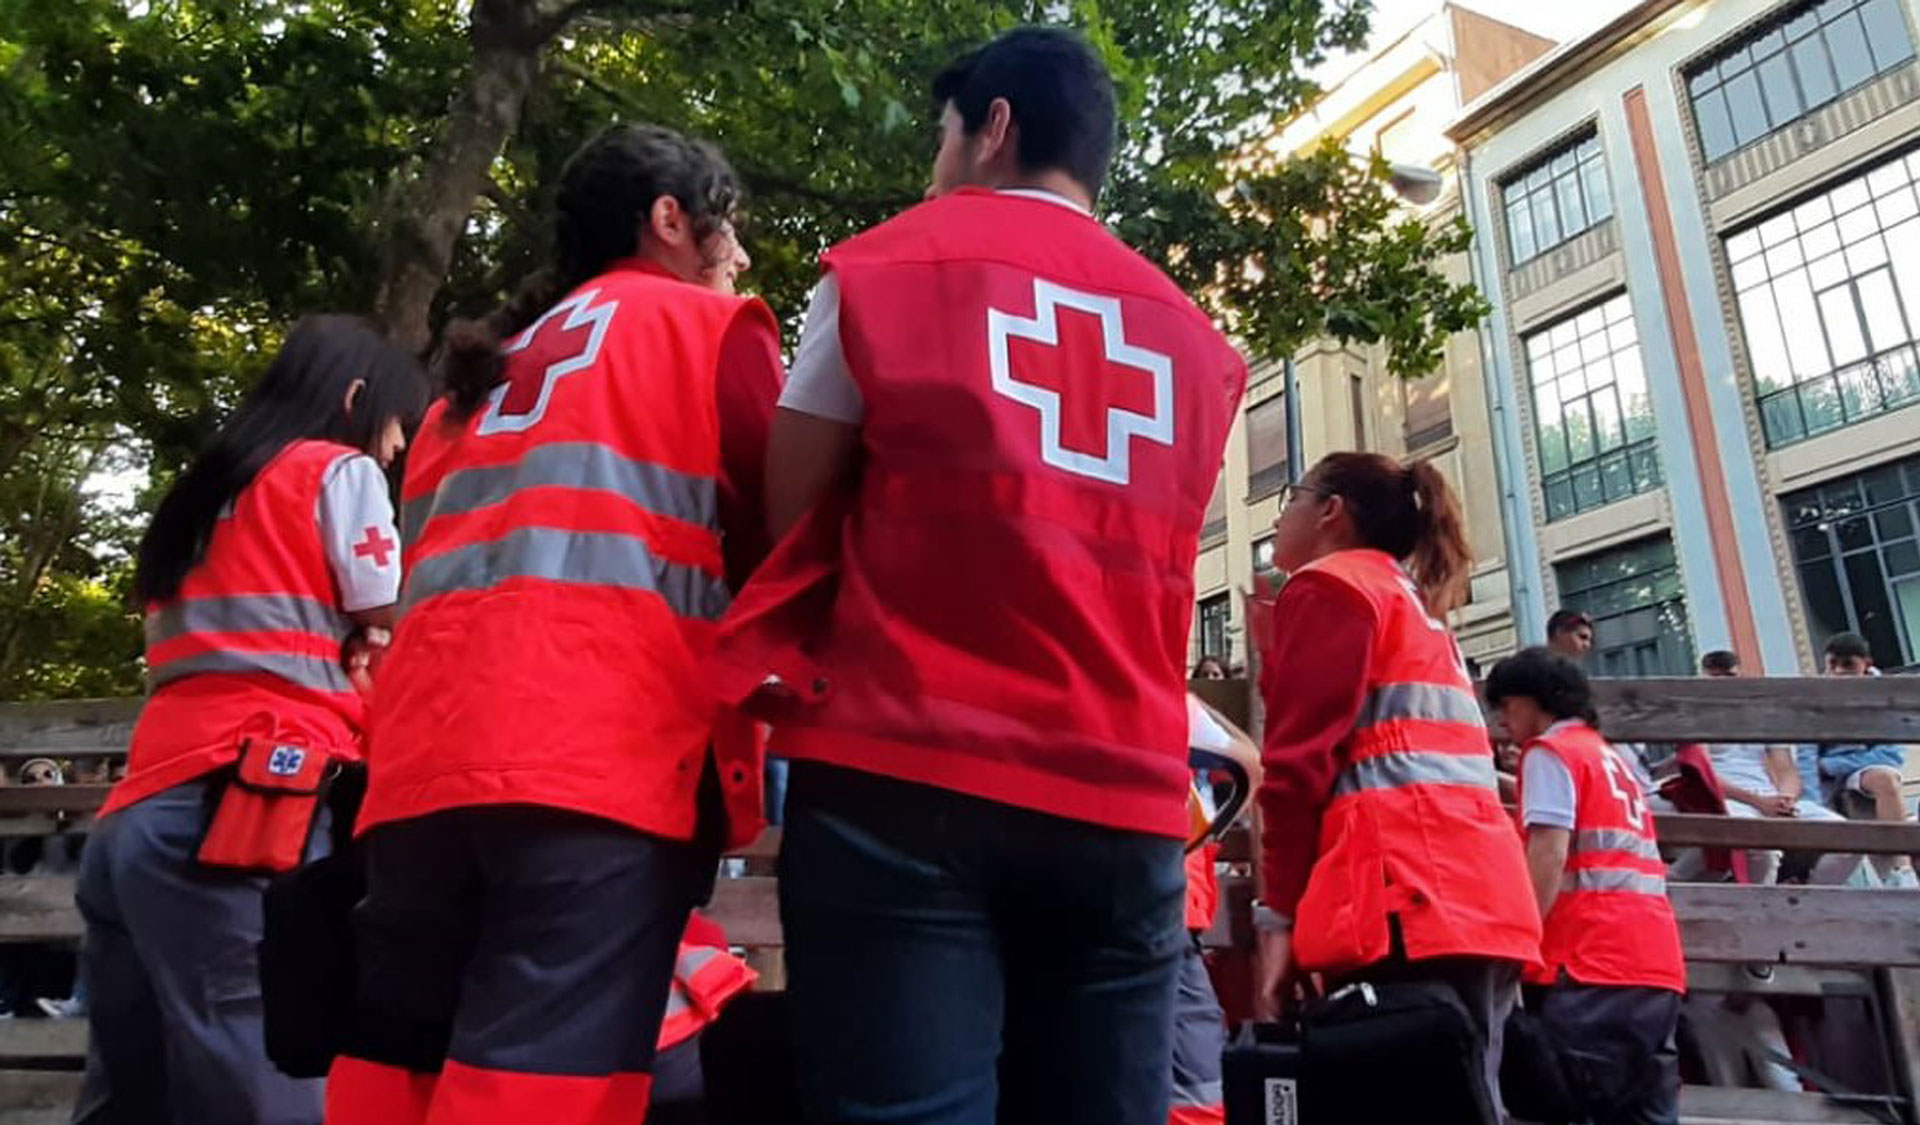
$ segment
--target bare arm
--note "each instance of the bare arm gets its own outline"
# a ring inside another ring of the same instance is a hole
[[[1544,918],[1559,895],[1565,866],[1569,852],[1571,833],[1567,829],[1544,826],[1534,826],[1527,829],[1526,853],[1531,882],[1540,914]]]
[[[851,487],[859,446],[859,426],[781,407],[774,412],[767,456],[766,501],[769,532],[773,542],[778,543],[805,515],[836,489]]]
[[[1785,746],[1768,746],[1765,752],[1765,764],[1767,772],[1779,794],[1797,802],[1804,794],[1803,780],[1797,768],[1792,750]]]

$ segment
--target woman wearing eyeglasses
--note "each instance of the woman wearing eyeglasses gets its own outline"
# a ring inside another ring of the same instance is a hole
[[[1298,971],[1319,974],[1330,989],[1358,981],[1435,981],[1452,987],[1483,1046],[1484,1112],[1498,1121],[1497,1079],[1502,1026],[1517,997],[1520,967],[1538,959],[1541,928],[1518,835],[1499,800],[1490,745],[1474,690],[1444,616],[1461,602],[1472,562],[1457,501],[1437,469],[1364,453],[1336,453],[1322,460],[1290,492],[1276,525],[1275,564],[1289,576],[1266,622],[1262,687],[1267,708],[1262,787],[1261,1005],[1271,1017]]]

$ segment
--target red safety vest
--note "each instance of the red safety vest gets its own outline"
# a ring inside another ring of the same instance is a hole
[[[1499,799],[1492,753],[1480,706],[1450,633],[1427,613],[1411,580],[1397,563],[1379,550],[1349,550],[1324,557],[1302,570],[1333,578],[1356,592],[1370,608],[1375,631],[1363,705],[1352,733],[1337,747],[1339,772],[1322,816],[1318,856],[1295,914],[1295,954],[1302,968],[1333,974],[1350,972],[1386,959],[1392,950],[1390,918],[1396,921],[1409,960],[1465,955],[1531,964],[1538,955],[1541,929],[1522,848]],[[1285,590],[1275,611],[1286,612]]]
[[[727,951],[724,930],[698,913],[691,916],[678,952],[668,1000],[656,1046],[662,1052],[694,1036],[717,1019],[725,1003],[752,986],[759,976],[746,962]]]
[[[752,690],[770,670],[804,691],[811,705],[778,726],[774,745],[793,758],[823,761],[1084,821],[1171,836],[1185,833],[1186,725],[1183,676],[1198,535],[1245,378],[1245,364],[1201,312],[1165,276],[1086,215],[1045,200],[968,189],[925,204],[830,251],[823,260],[841,288],[840,338],[865,404],[862,477],[851,515],[824,511],[783,545],[742,592],[725,641],[730,696]]]
[[[1576,798],[1575,823],[1560,892],[1546,915],[1540,966],[1529,972],[1529,981],[1554,984],[1562,972],[1581,984],[1686,990],[1686,973],[1677,924],[1666,890],[1665,871],[1645,796],[1633,771],[1598,733],[1581,721],[1561,722],[1525,746],[1523,754],[1548,753],[1559,759],[1572,775]]]
[[[136,724],[129,749],[127,774],[102,805],[102,816],[227,765],[239,756],[239,729],[260,720],[311,746],[327,747],[335,757],[358,757],[364,705],[341,668],[341,647],[354,625],[341,608],[320,536],[319,503],[325,473],[337,461],[358,452],[341,444],[308,440],[288,444],[235,499],[231,513],[217,521],[202,561],[189,572],[176,598],[149,606],[144,620],[150,696]]]
[[[696,788],[710,744],[718,761],[732,844],[745,843],[762,828],[760,755],[749,725],[720,712],[702,662],[727,601],[717,515],[721,450],[715,379],[724,336],[737,320],[751,317],[776,334],[771,312],[757,300],[724,296],[631,261],[583,284],[505,346],[507,379],[471,419],[450,424],[442,402],[431,409],[410,453],[401,511],[407,546],[402,615],[375,695],[369,787],[361,827],[462,806],[509,803],[544,805],[596,815],[667,838],[689,839],[696,827]]]

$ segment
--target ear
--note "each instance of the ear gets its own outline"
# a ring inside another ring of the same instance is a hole
[[[986,118],[973,140],[978,147],[978,158],[984,164],[1003,154],[1013,157],[1017,139],[1017,132],[1010,104],[1006,98],[994,98],[989,106]]]
[[[351,417],[366,388],[366,382],[364,378],[352,380],[343,397],[342,403],[343,411],[347,416]]]
[[[1326,502],[1316,522],[1321,528],[1331,528],[1337,525],[1342,518],[1348,515],[1346,508],[1346,498],[1340,495],[1334,494],[1326,498]]]
[[[694,238],[692,223],[677,199],[670,195],[662,195],[655,200],[649,210],[647,226],[653,237],[662,245],[679,247],[689,244]]]

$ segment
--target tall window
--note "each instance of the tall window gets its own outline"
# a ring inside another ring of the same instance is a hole
[[[1538,163],[1506,180],[1502,187],[1504,209],[1513,265],[1521,264],[1599,224],[1611,215],[1610,193],[1597,136],[1588,136],[1542,158]]]
[[[1659,487],[1663,483],[1656,446],[1654,420],[1628,297],[1624,294],[1524,337],[1548,520],[1556,520]]]
[[[1726,248],[1756,383],[1755,390],[1769,446],[1781,447],[1920,400],[1920,273],[1920,152],[1887,162],[1786,212],[1727,238]]]
[[[1587,612],[1594,620],[1595,642],[1589,668],[1597,675],[1621,677],[1692,674],[1694,655],[1682,584],[1671,541],[1663,535],[1574,560],[1556,567],[1562,607]]]
[[[1198,652],[1195,660],[1211,656],[1225,663],[1229,661],[1229,649],[1230,595],[1223,593],[1203,600],[1199,603]]]
[[[1404,440],[1408,450],[1416,450],[1442,442],[1453,436],[1450,399],[1451,373],[1443,368],[1430,375],[1414,381],[1400,380],[1405,408],[1404,421]]]
[[[1201,536],[1202,543],[1212,543],[1227,535],[1227,520],[1224,478],[1216,480],[1210,500],[1206,509]]]
[[[1879,666],[1890,669],[1920,665],[1920,538],[1920,457],[1887,465],[1782,498],[1797,569],[1816,651],[1836,632],[1851,631],[1867,637]]]
[[[1705,159],[1711,163],[1770,134],[1881,74],[1913,59],[1915,50],[1898,0],[1819,0],[1788,6],[1739,41],[1688,69],[1687,80]]]
[[[1249,465],[1248,494],[1254,498],[1270,494],[1288,482],[1288,441],[1285,393],[1270,397],[1247,410]]]

